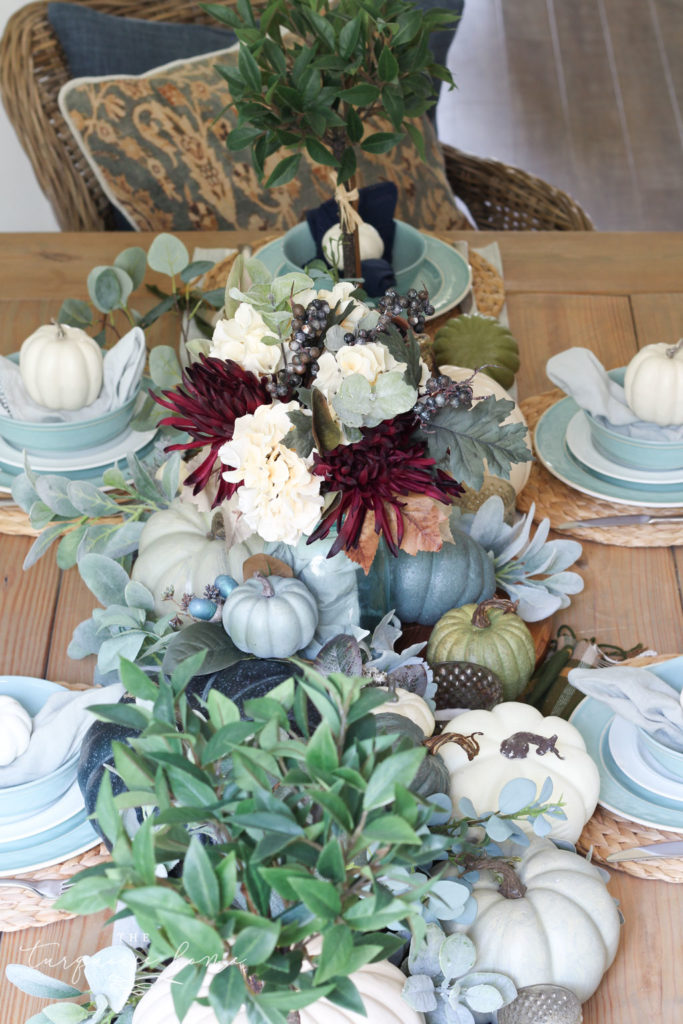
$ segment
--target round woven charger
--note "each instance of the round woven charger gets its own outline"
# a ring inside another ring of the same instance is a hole
[[[42,926],[69,919],[77,915],[54,908],[54,900],[46,899],[27,889],[0,886],[0,932],[7,932]],[[17,878],[68,880],[83,869],[95,866],[109,860],[109,854],[103,843],[92,849],[59,864],[28,872],[16,874]]]
[[[635,861],[606,862],[610,854],[657,842],[683,840],[683,832],[659,830],[656,826],[639,824],[617,815],[599,805],[584,828],[577,842],[577,849],[586,854],[592,847],[592,859],[614,870],[621,871],[639,878],[661,880],[673,883],[683,883],[683,858],[678,858]],[[669,660],[677,655],[668,654],[630,659],[619,664],[643,666]]]
[[[624,505],[592,497],[570,488],[552,475],[537,459],[533,464],[528,482],[517,499],[517,507],[525,513],[535,503],[534,520],[550,519],[551,528],[573,520],[607,516],[649,513],[666,516],[666,509]],[[635,547],[665,547],[683,544],[683,524],[656,523],[634,526],[575,528],[563,530],[563,534],[599,543]],[[543,412],[566,396],[559,388],[523,400],[520,405],[532,433]]]

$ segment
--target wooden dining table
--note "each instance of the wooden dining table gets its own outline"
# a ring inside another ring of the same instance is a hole
[[[683,335],[683,233],[470,233],[456,236],[477,247],[496,241],[501,252],[509,324],[520,345],[519,397],[524,398],[550,389],[544,366],[549,356],[575,345],[592,349],[607,368],[624,366],[642,346],[661,341],[671,343]],[[660,653],[683,653],[683,529],[679,546],[639,548],[585,541],[577,567],[586,585],[555,618],[555,624],[568,623],[577,635],[628,648],[638,643]],[[611,871],[610,890],[625,917],[618,954],[596,993],[584,1006],[584,1024],[679,1024],[683,1019],[683,989],[679,974],[683,944],[683,886]],[[90,684],[94,659],[71,661],[66,652],[74,626],[90,614],[95,601],[74,569],[60,572],[51,553],[26,572],[21,567],[32,540],[28,537],[0,534],[0,673]],[[0,353],[9,354],[38,326],[56,316],[64,297],[87,298],[86,277],[93,266],[111,263],[120,250],[134,243],[148,247],[152,234],[0,234]],[[104,913],[0,935],[0,1020],[5,1024],[20,1024],[45,1004],[18,991],[4,979],[7,963],[26,963],[70,981],[78,974],[78,957],[93,953],[111,940]],[[258,236],[235,233],[179,234],[189,247],[231,247],[257,244]],[[156,324],[149,342],[173,344],[178,333]]]

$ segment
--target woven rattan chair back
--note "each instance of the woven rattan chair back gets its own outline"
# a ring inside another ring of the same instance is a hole
[[[59,89],[71,77],[65,56],[48,20],[46,0],[20,7],[8,20],[0,45],[0,93],[9,118],[32,165],[39,185],[51,204],[62,231],[105,230],[112,227],[112,207],[64,121],[57,103]],[[464,200],[478,228],[494,230],[588,230],[594,225],[572,197],[528,173],[498,162],[466,154],[443,144],[447,173],[455,194]],[[159,21],[216,23],[190,0],[74,0],[103,13]]]

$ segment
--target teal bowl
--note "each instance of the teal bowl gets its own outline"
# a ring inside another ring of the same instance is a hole
[[[27,818],[52,805],[66,792],[75,781],[79,754],[77,750],[67,761],[45,776],[30,782],[0,788],[0,821],[21,820]],[[0,694],[10,696],[17,700],[33,718],[37,714],[51,695],[60,691],[64,688],[53,682],[32,677],[15,676],[5,677],[0,676]]]
[[[404,293],[414,285],[419,269],[425,257],[426,247],[425,239],[419,230],[401,221],[396,220],[392,260],[392,264],[399,292]],[[317,257],[315,243],[307,223],[303,222],[286,232],[283,238],[282,248],[286,263],[282,268],[282,273],[291,272],[301,269]]]
[[[122,407],[92,419],[66,423],[35,422],[16,420],[0,415],[0,436],[9,444],[20,451],[25,450],[30,454],[39,454],[85,450],[104,444],[124,431],[132,419],[140,388]],[[9,358],[18,363],[18,353],[14,353]]]
[[[586,410],[592,441],[596,449],[605,457],[618,464],[629,468],[641,470],[673,471],[679,469],[683,470],[683,442],[650,441],[629,437],[597,421]],[[623,385],[626,367],[609,371],[609,377],[616,382]]]
[[[640,738],[654,759],[670,774],[683,781],[683,751],[670,747],[643,730],[639,728]],[[648,670],[652,672],[680,693],[683,691],[683,656],[661,663],[647,666]]]

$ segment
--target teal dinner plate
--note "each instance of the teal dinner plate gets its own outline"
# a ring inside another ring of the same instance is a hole
[[[549,408],[539,419],[534,435],[534,445],[539,460],[552,475],[577,491],[618,504],[624,504],[643,507],[676,508],[683,506],[683,481],[677,484],[653,484],[646,487],[636,486],[626,481],[604,479],[590,471],[574,458],[566,442],[567,428],[579,408],[573,399],[566,397]]]
[[[435,312],[434,317],[442,315],[455,307],[471,289],[471,269],[465,258],[452,246],[430,235],[423,235],[425,242],[425,255],[416,272],[411,286],[419,289],[423,287],[427,288]],[[266,266],[274,276],[291,271],[283,252],[283,235],[255,252],[254,256]]]
[[[19,848],[13,849],[0,848],[0,877],[13,875],[19,872],[31,871],[57,864],[76,856],[98,845],[102,840],[86,817],[84,810],[71,819],[70,826],[67,831],[54,830],[59,835],[48,834],[43,842],[39,835],[15,844]]]
[[[639,824],[665,830],[683,831],[683,803],[651,794],[637,786],[619,770],[609,750],[609,730],[615,713],[606,705],[590,697],[585,697],[570,716],[570,721],[581,734],[588,752],[598,767],[600,778],[599,804],[615,814]]]

